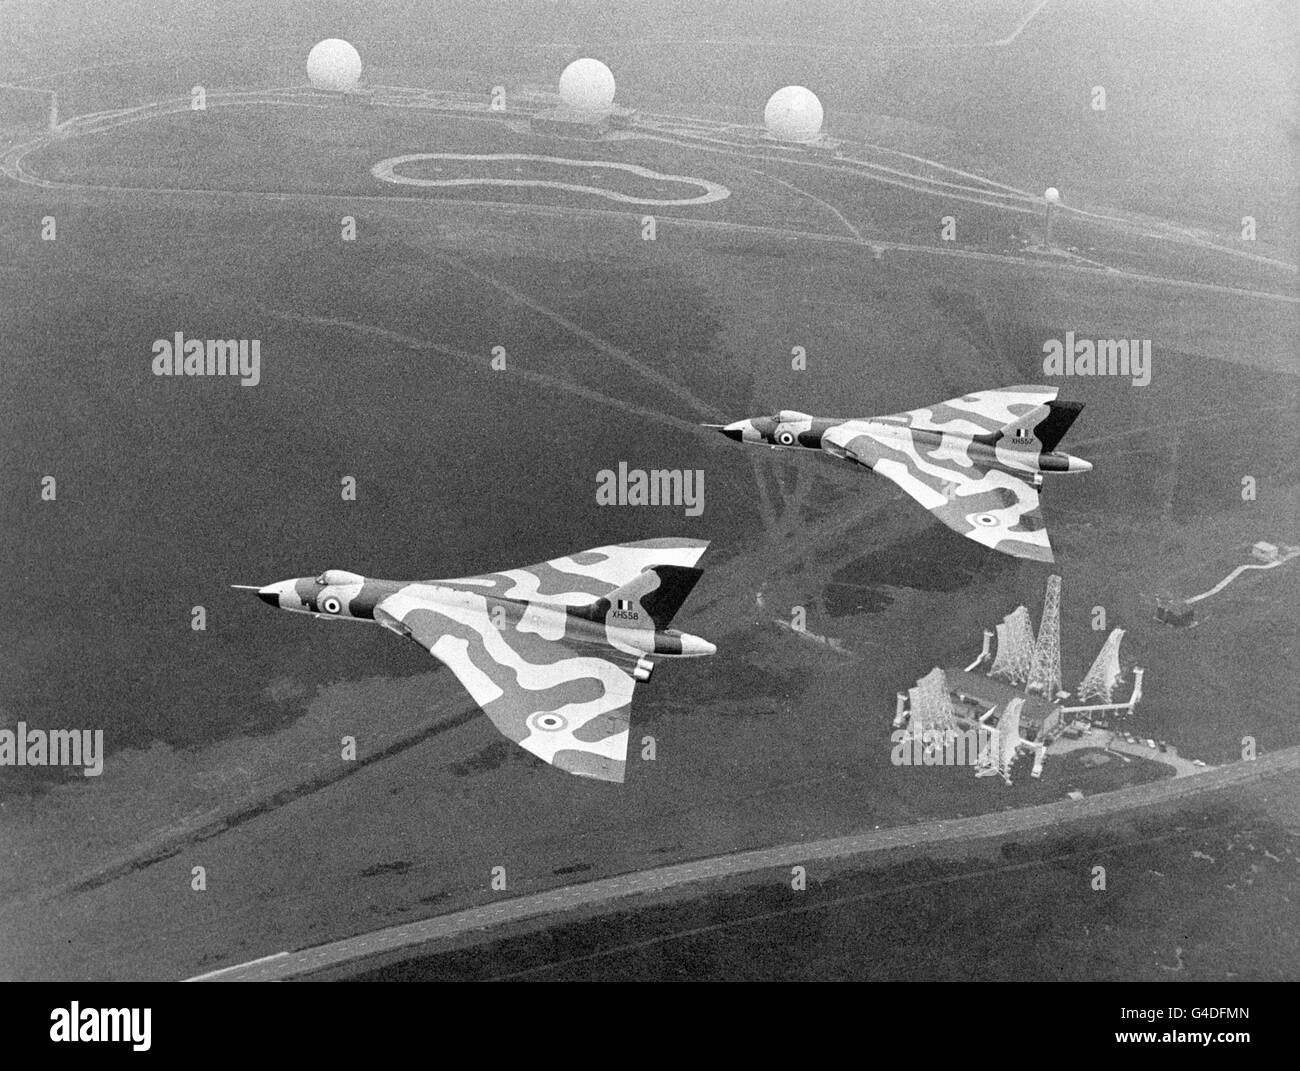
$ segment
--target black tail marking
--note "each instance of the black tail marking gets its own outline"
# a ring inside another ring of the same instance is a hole
[[[702,575],[703,569],[664,564],[647,567],[632,580],[588,606],[569,608],[568,615],[603,624],[612,610],[622,611],[621,603],[635,603],[641,613],[650,618],[655,630],[665,630]]]
[[[659,577],[659,587],[640,598],[641,606],[652,619],[657,630],[667,629],[676,613],[684,603],[703,573],[701,568],[670,565],[656,565],[649,569]]]
[[[1043,452],[1052,452],[1070,428],[1084,406],[1084,402],[1065,402],[1053,400],[1047,403],[1050,411],[1048,416],[1037,424],[1034,430],[1035,435],[1041,443]]]

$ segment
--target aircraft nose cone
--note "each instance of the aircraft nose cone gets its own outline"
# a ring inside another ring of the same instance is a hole
[[[274,584],[262,588],[257,591],[258,597],[270,605],[279,608],[280,604],[280,584]]]
[[[1083,459],[1071,456],[1068,465],[1067,472],[1091,472],[1093,467],[1091,463]]]
[[[751,420],[741,420],[718,428],[720,432],[728,438],[738,442],[750,442],[757,441],[759,437]]]

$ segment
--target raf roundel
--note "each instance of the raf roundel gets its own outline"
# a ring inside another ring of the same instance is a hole
[[[993,527],[999,524],[998,518],[990,514],[985,513],[974,516],[975,523],[984,527]]]
[[[339,613],[341,609],[341,605],[338,599],[332,596],[326,598],[322,603],[322,607],[325,612],[333,614]]]
[[[567,727],[567,720],[554,711],[544,711],[534,714],[529,720],[531,727],[548,732],[560,731]]]
[[[781,431],[778,436],[778,440],[780,444],[788,446],[793,444],[795,442],[795,438],[794,434],[788,431]]]

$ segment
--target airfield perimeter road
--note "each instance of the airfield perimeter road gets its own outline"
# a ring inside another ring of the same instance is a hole
[[[60,124],[59,129],[16,144],[0,144],[0,175],[28,186],[71,194],[176,196],[278,202],[313,200],[355,203],[359,198],[373,204],[448,209],[488,209],[564,218],[639,218],[639,213],[608,209],[456,199],[449,201],[383,194],[285,192],[199,188],[166,188],[80,183],[41,178],[23,168],[24,157],[71,135],[99,134],[129,123],[191,111],[190,98],[174,98],[119,110],[77,116]],[[1300,296],[1193,280],[1172,278],[1078,260],[1050,261],[1020,255],[864,238],[832,205],[813,197],[837,216],[853,234],[838,234],[667,214],[659,218],[660,225],[757,235],[792,241],[802,240],[849,245],[871,250],[875,257],[887,252],[967,259],[1025,267],[1073,272],[1183,289],[1235,295],[1288,304],[1300,303]],[[206,108],[273,106],[324,107],[300,86],[215,93],[207,95]],[[1025,205],[994,204],[983,197],[966,196],[952,189],[937,190],[917,176],[904,176],[908,181],[876,174],[868,177],[920,193],[985,204],[1011,211],[1026,211]],[[489,110],[452,109],[458,117],[498,122]],[[1290,273],[1300,271],[1294,263],[1270,262]],[[1095,220],[1118,218],[1085,212]],[[1238,254],[1227,247],[1213,246],[1218,252]],[[798,187],[791,187],[805,196],[812,196]]]
[[[283,952],[197,976],[190,981],[282,981],[365,958],[508,923],[607,902],[642,893],[654,893],[696,882],[888,849],[960,839],[981,839],[1139,808],[1300,770],[1300,747],[1292,747],[1257,758],[1211,769],[1197,775],[1149,783],[1078,800],[1067,800],[1005,812],[877,830],[852,835],[722,855],[549,890],[384,929],[293,952]]]

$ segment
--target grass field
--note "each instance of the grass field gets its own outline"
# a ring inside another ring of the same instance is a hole
[[[1063,640],[1069,687],[1100,645],[1092,608],[1126,630],[1125,659],[1148,668],[1137,728],[1212,762],[1235,759],[1247,733],[1268,750],[1296,742],[1295,567],[1249,575],[1206,603],[1199,628],[1175,634],[1149,620],[1155,593],[1178,588],[1187,566],[1261,539],[1296,543],[1295,304],[1178,282],[1295,294],[1294,275],[1232,255],[1076,220],[1059,237],[1099,263],[1171,279],[1147,282],[1022,255],[1038,218],[958,202],[961,240],[951,251],[938,239],[941,197],[852,175],[648,138],[582,145],[441,115],[262,106],[169,117],[57,142],[23,159],[31,174],[74,184],[53,190],[6,182],[0,193],[0,312],[5,570],[2,721],[103,727],[111,754],[102,779],[4,776],[0,821],[20,865],[5,874],[0,976],[169,977],[476,901],[492,865],[507,865],[526,889],[717,851],[1031,803],[1160,775],[1146,764],[1085,770],[1071,757],[1010,788],[955,771],[892,768],[886,740],[894,695],[932,667],[973,659],[983,630],[1023,601],[1038,615],[1046,570],[987,552],[935,524],[888,483],[817,458],[749,453],[696,424],[788,407],[849,417],[907,409],[983,387],[1042,380],[1042,341],[1064,334],[1153,339],[1151,385],[1112,379],[1066,380],[1061,393],[1088,403],[1066,446],[1096,464],[1090,475],[1049,483],[1043,497],[1065,585]],[[502,742],[447,671],[385,634],[286,619],[227,587],[340,567],[391,578],[458,576],[523,564],[603,543],[672,534],[712,539],[706,574],[679,623],[719,644],[708,664],[665,665],[637,695],[633,732],[657,737],[658,760],[634,765],[623,789],[570,780]],[[830,120],[887,134],[899,145],[1036,190],[1057,177],[1083,118],[1052,127],[1045,116],[1094,78],[1072,49],[1084,5],[1059,5],[1052,23],[1028,25],[1024,66],[948,52],[944,63],[885,47],[915,39],[897,24],[821,65]],[[664,210],[655,242],[642,241],[640,214],[555,190],[493,206],[482,187],[451,194],[382,184],[369,174],[378,159],[413,152],[517,152],[620,161],[726,184],[726,201]],[[1146,129],[1125,112],[1075,171],[1070,195],[1230,236],[1245,207],[1270,220],[1268,252],[1281,256],[1295,232],[1287,211],[1213,168],[1179,199],[1115,169]],[[701,88],[736,51],[690,59],[735,28],[696,25],[698,43],[674,46],[676,79],[612,36],[605,49],[633,103],[649,111],[743,112],[781,68],[757,63],[711,96]],[[152,376],[151,343],[181,330],[189,337],[261,339],[261,384]],[[704,470],[705,513],[597,506],[595,474],[618,464]],[[394,45],[388,78],[466,85],[505,54],[539,82],[560,52],[512,40],[428,72]],[[842,121],[855,47],[900,81]],[[1009,32],[1030,4],[997,4],[970,26],[948,13],[939,41]],[[119,94],[131,104],[192,80],[158,63]],[[846,658],[776,627],[796,604],[809,607],[808,630],[840,640]],[[1055,54],[1059,73],[1044,104],[1024,88]],[[113,80],[94,70],[69,76],[66,103]],[[352,770],[337,759],[343,734],[376,760]],[[1141,53],[1143,20],[1125,15],[1125,49]],[[209,868],[210,892],[188,892],[193,865]],[[1152,174],[1175,167],[1178,149],[1153,153]],[[57,502],[37,497],[44,474],[58,476]],[[29,240],[52,213],[58,241]],[[341,476],[357,477],[357,501],[339,498]],[[357,241],[340,241],[341,216],[357,219]],[[1249,109],[1257,86],[1215,110]],[[190,630],[193,606],[207,608],[207,631]],[[507,372],[489,369],[494,346],[506,348]],[[807,371],[791,370],[792,347],[807,350]],[[1241,500],[1244,475],[1257,479],[1258,499]],[[1193,89],[1211,73],[1182,64]],[[918,247],[872,251],[870,239]]]
[[[864,867],[813,868],[806,891],[792,891],[788,875],[772,872],[746,883],[730,882],[706,895],[681,895],[626,913],[590,914],[488,941],[468,937],[451,950],[398,964],[371,964],[348,975],[356,980],[733,980],[1263,981],[1294,980],[1297,951],[1290,898],[1297,862],[1295,784],[1278,783],[1223,799],[1092,828],[1062,830],[1031,841],[996,840],[947,854],[895,852]],[[1096,888],[1096,867],[1104,868],[1105,889]]]

